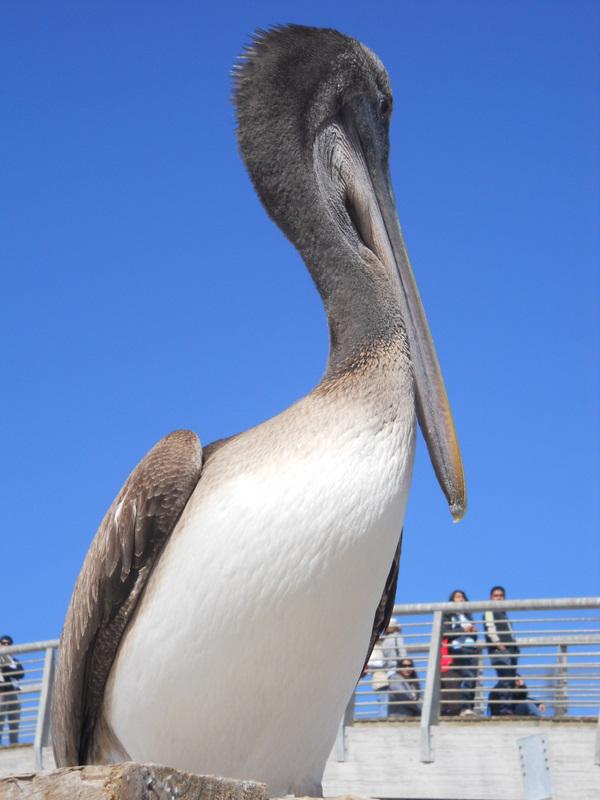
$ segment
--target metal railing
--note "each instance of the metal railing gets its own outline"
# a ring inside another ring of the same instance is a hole
[[[26,644],[4,646],[0,655],[0,666],[4,658],[10,658],[18,662],[23,670],[22,678],[12,681],[10,688],[8,682],[4,682],[4,690],[0,690],[0,742],[2,746],[10,744],[28,744],[34,747],[36,769],[43,769],[43,748],[49,745],[50,705],[55,653],[58,646],[57,639]],[[19,691],[12,691],[16,686]]]
[[[600,598],[551,599],[396,605],[393,611],[401,629],[394,640],[388,637],[379,643],[380,651],[375,651],[365,675],[358,684],[354,698],[354,718],[358,720],[415,716],[421,723],[421,761],[431,762],[430,729],[442,717],[459,715],[480,716],[501,716],[506,719],[540,715],[557,719],[567,717],[597,717],[600,704]],[[485,640],[482,616],[486,610],[507,611],[519,652],[512,663],[507,660],[501,665],[491,663]],[[452,649],[451,641],[444,640],[444,618],[455,612],[471,614],[476,628],[476,635],[467,652]],[[409,682],[409,689],[417,689],[417,701],[407,693],[397,666],[414,663],[416,681]],[[523,678],[529,697],[524,702],[523,687],[514,684],[517,677]]]
[[[345,727],[354,720],[378,719],[404,715],[407,706],[417,704],[416,721],[421,725],[421,761],[431,761],[430,729],[441,717],[455,713],[462,704],[472,704],[474,713],[482,717],[490,712],[490,707],[505,702],[488,697],[500,678],[490,662],[483,635],[482,612],[489,609],[508,611],[520,652],[516,668],[526,681],[532,698],[545,704],[544,714],[553,718],[580,717],[597,718],[600,704],[600,597],[553,599],[395,605],[394,614],[400,625],[396,653],[369,667],[358,685],[341,727],[336,750],[339,760],[343,760]],[[58,640],[6,646],[0,655],[16,657],[24,668],[17,699],[9,692],[0,693],[0,719],[3,723],[1,745],[8,744],[11,724],[14,739],[34,747],[36,769],[43,768],[43,748],[49,745],[49,723],[53,672]],[[444,664],[442,653],[444,613],[465,612],[472,614],[478,633],[474,654],[468,655],[469,685],[464,685],[461,671],[467,660],[461,653],[449,653]],[[394,692],[396,661],[403,658],[411,658],[420,684],[417,700],[400,699],[400,692]],[[389,684],[389,688],[373,689],[376,676]],[[505,718],[522,719],[510,709]],[[17,710],[18,722],[8,714]],[[600,764],[600,727],[597,758]]]

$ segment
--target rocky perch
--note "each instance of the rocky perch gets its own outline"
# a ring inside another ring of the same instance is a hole
[[[126,762],[112,765],[61,768],[50,772],[36,772],[10,776],[0,779],[0,800],[84,800],[267,800],[266,786],[260,783],[186,773],[164,766]]]

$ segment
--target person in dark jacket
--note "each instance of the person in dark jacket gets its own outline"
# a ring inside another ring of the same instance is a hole
[[[500,679],[488,695],[488,711],[491,716],[531,716],[542,717],[546,709],[544,704],[533,700],[529,695],[528,688],[521,676],[517,674],[513,679]]]
[[[490,691],[488,697],[488,712],[490,716],[510,716],[514,714],[512,703],[513,679],[500,679]]]
[[[542,717],[546,709],[544,704],[535,700],[529,696],[528,687],[521,676],[517,674],[514,680],[512,693],[513,713],[518,716],[531,716]]]
[[[448,666],[441,674],[440,716],[458,716],[462,714],[464,710],[464,694],[461,688],[462,676],[459,671],[451,666]]]
[[[18,736],[21,704],[19,697],[20,688],[17,683],[24,675],[24,671],[20,662],[9,654],[4,652],[5,648],[13,644],[12,637],[5,635],[0,638],[0,745],[5,719],[7,724],[9,744],[18,744]]]
[[[485,635],[490,660],[497,673],[498,680],[508,680],[514,678],[518,661],[519,649],[514,638],[511,623],[504,610],[489,610],[484,612],[483,618]],[[494,601],[505,601],[505,589],[501,586],[493,586],[490,592],[490,598]]]
[[[470,613],[456,612],[446,612],[443,618],[442,627],[442,634],[448,643],[448,653],[452,658],[453,668],[461,677],[460,687],[462,694],[463,701],[460,715],[465,716],[474,714],[474,700],[477,670],[477,649],[476,645],[477,635],[477,629]],[[449,597],[450,602],[469,602],[464,590],[454,590]]]

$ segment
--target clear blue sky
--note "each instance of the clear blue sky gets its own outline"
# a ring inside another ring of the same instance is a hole
[[[392,170],[400,216],[443,368],[463,450],[471,506],[464,522],[453,526],[420,440],[408,514],[398,601],[442,600],[458,585],[473,599],[486,597],[491,583],[504,582],[512,598],[600,593],[599,265],[600,7],[597,2],[344,2],[334,3],[4,2],[0,11],[1,172],[0,217],[2,384],[0,417],[3,560],[0,629],[27,641],[57,636],[74,581],[96,527],[129,471],[156,441],[174,428],[192,427],[205,443],[247,428],[282,410],[318,382],[327,354],[326,322],[319,299],[298,256],[260,208],[237,152],[230,95],[230,67],[255,27],[291,21],[339,28],[374,48],[388,68],[396,98],[392,132]]]

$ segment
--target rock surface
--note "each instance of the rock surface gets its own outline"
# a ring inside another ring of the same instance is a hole
[[[159,765],[127,762],[113,765],[68,767],[48,772],[27,773],[0,778],[0,800],[267,800],[265,784],[210,776],[201,776],[183,772]]]

